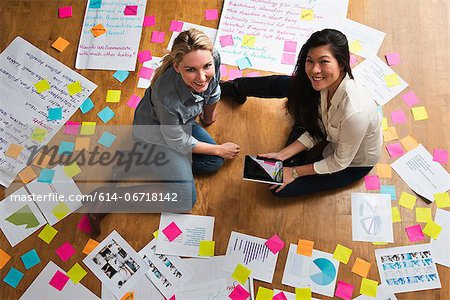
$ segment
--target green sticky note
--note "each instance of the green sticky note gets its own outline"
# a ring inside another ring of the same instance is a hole
[[[71,212],[70,208],[63,202],[61,202],[55,206],[52,210],[53,215],[59,220],[63,219],[66,216]]]
[[[258,290],[256,297],[256,300],[272,300],[272,299],[274,295],[274,291],[263,287],[259,287]]]
[[[402,192],[402,193],[399,200],[399,205],[412,210],[415,205],[417,197],[406,192]]]
[[[199,253],[197,254],[200,256],[214,256],[215,242],[216,241],[209,241],[203,240],[205,241],[200,241]]]
[[[243,285],[244,285],[250,275],[252,271],[241,264],[237,264],[237,265],[232,275],[232,278],[236,280],[242,284]]]
[[[48,244],[50,244],[50,243],[58,232],[58,230],[57,230],[50,225],[48,224],[46,224],[43,230],[39,233],[38,237]]]
[[[311,288],[295,288],[295,299],[298,300],[310,300],[312,299],[312,295]]]
[[[82,91],[82,87],[79,81],[76,81],[72,83],[67,85],[67,89],[69,93],[70,96],[76,95]]]
[[[87,272],[77,263],[75,263],[73,267],[67,272],[67,274],[74,284],[76,284],[86,276]]]
[[[107,91],[106,102],[111,102],[116,103],[120,102],[121,92],[121,90],[109,90]]]
[[[438,208],[443,208],[450,207],[450,197],[448,193],[446,192],[442,193],[438,193],[434,194],[434,198],[436,202],[436,204]]]
[[[35,128],[32,133],[31,135],[31,139],[36,141],[39,142],[43,142],[43,141],[48,133],[46,129],[40,128]]]
[[[68,177],[73,177],[80,173],[81,171],[80,167],[78,166],[77,162],[74,162],[71,164],[63,167],[63,169],[65,173]]]
[[[432,215],[431,208],[417,207],[416,208],[416,221],[419,222],[425,222],[425,223],[431,220],[432,220]]]
[[[376,281],[365,278],[363,278],[361,283],[360,292],[362,294],[371,297],[376,297],[377,293],[378,282]]]
[[[346,247],[339,244],[337,244],[337,245],[334,252],[333,257],[334,258],[341,262],[345,264],[347,264],[350,257],[352,253],[352,251],[351,249]]]
[[[47,90],[51,87],[49,83],[46,79],[44,79],[34,84],[34,86],[36,90],[39,94]]]
[[[442,228],[440,225],[431,220],[427,222],[427,223],[422,231],[425,234],[434,239],[437,239],[441,232]]]
[[[82,122],[80,133],[80,135],[93,135],[95,132],[96,126],[96,122]]]
[[[158,236],[159,230],[155,230],[157,231],[153,232],[153,235],[157,240]]]
[[[401,222],[401,218],[400,213],[398,207],[392,207],[392,221],[393,223],[400,222]]]

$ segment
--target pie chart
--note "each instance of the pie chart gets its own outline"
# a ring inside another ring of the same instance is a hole
[[[331,283],[335,280],[336,276],[336,268],[330,260],[323,258],[318,258],[312,261],[309,271],[310,271],[310,277],[312,281],[318,285],[323,286],[327,285]]]

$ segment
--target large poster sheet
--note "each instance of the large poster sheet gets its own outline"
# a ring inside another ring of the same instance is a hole
[[[246,65],[250,65],[251,68],[288,74],[293,72],[296,59],[302,45],[313,32],[329,27],[334,27],[345,19],[347,12],[348,0],[269,0],[262,1],[256,0],[226,0],[223,7],[221,18],[215,43],[215,47],[221,54],[222,63],[236,66],[238,60],[248,61]]]
[[[72,115],[85,99],[94,91],[97,86],[87,79],[45,53],[20,37],[16,37],[11,43],[0,55],[0,93],[1,97],[0,118],[0,184],[8,187],[18,173],[26,164],[31,152],[29,149],[33,146],[40,147],[48,143],[60,128]],[[4,154],[11,144],[17,144],[24,147],[17,160]],[[62,107],[62,119],[48,122],[48,108]],[[68,92],[68,85],[79,81],[82,90],[74,94]],[[35,85],[45,79],[47,87],[39,93]],[[35,134],[32,140],[33,130]]]
[[[75,65],[77,69],[89,69],[120,70],[135,71],[136,61],[146,7],[147,0],[135,0],[131,1],[89,0],[87,4],[85,16]],[[95,36],[91,29],[100,24],[105,29],[97,32],[104,32],[103,34]]]

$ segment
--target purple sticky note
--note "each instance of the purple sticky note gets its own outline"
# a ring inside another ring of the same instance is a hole
[[[420,241],[424,239],[425,239],[424,235],[420,226],[420,224],[419,224],[405,228],[406,234],[407,232],[408,237],[411,242]]]
[[[272,253],[276,254],[277,253],[283,248],[285,244],[280,238],[277,234],[275,234],[265,242],[265,244],[269,249]]]
[[[401,62],[399,53],[395,52],[391,52],[393,53],[388,53],[385,55],[387,62],[388,65],[391,66],[400,64],[400,62]]]
[[[244,76],[249,77],[258,77],[260,76],[260,72],[256,71],[248,73]]]
[[[59,291],[61,291],[69,280],[69,277],[63,273],[58,270],[53,276],[50,281],[49,284],[54,287]]]
[[[407,107],[412,107],[419,103],[420,101],[418,97],[414,94],[415,93],[411,91],[409,92],[408,92],[403,95],[402,96],[403,101],[409,106]]]
[[[127,5],[124,10],[124,15],[130,16],[134,16],[137,15],[138,7],[137,5]]]
[[[171,31],[180,32],[181,32],[183,28],[183,24],[185,23],[176,20],[172,20],[170,26],[169,30]]]
[[[406,123],[406,117],[405,113],[401,110],[397,110],[399,111],[392,111],[391,113],[391,117],[394,124]]]
[[[130,98],[126,104],[128,105],[126,106],[132,107],[130,108],[136,109],[136,108],[141,100],[141,98],[136,95],[133,94]]]
[[[67,121],[67,122],[65,125],[64,134],[74,135],[78,135],[79,133],[80,124],[79,122],[71,121]]]
[[[395,143],[386,145],[386,148],[391,158],[396,158],[401,156],[406,153],[405,152],[403,148],[399,142]]]
[[[144,18],[143,25],[145,27],[147,27],[155,25],[155,16],[153,15],[149,16],[145,16]]]
[[[217,20],[218,18],[218,10],[216,9],[209,9],[205,10],[205,19],[208,20]]]
[[[177,238],[182,232],[175,222],[172,221],[167,227],[162,230],[162,231],[166,236],[169,240],[170,242]]]
[[[279,293],[274,296],[273,296],[272,300],[287,300],[287,298],[284,293],[285,292],[279,292]]]
[[[219,40],[222,47],[230,46],[234,45],[234,43],[232,35],[224,35],[219,37]]]
[[[352,67],[358,63],[358,59],[355,55],[351,54],[350,55],[350,66]]]
[[[150,51],[148,50],[144,50],[146,51],[142,51],[138,53],[138,59],[140,63],[142,63],[146,61],[152,60],[152,56]]]
[[[439,163],[443,164],[447,164],[448,162],[448,151],[444,149],[436,148],[435,148],[433,152],[433,161],[439,162]]]
[[[348,283],[342,281],[338,281],[337,286],[335,293],[335,296],[345,300],[351,300],[354,288],[354,286]]]
[[[285,40],[284,45],[283,51],[286,52],[288,52],[295,53],[296,51],[297,46],[297,42],[293,41],[286,41]]]
[[[84,214],[80,220],[77,225],[77,227],[80,231],[85,233],[90,234],[92,230],[92,228],[90,224],[89,219],[87,215],[88,214]]]
[[[227,296],[233,300],[246,300],[251,295],[239,284],[238,284],[234,287],[233,291]]]
[[[68,242],[65,242],[64,244],[57,249],[56,248],[56,253],[61,259],[61,260],[65,262],[66,261],[76,252],[72,245]]]
[[[220,67],[220,73],[221,77],[224,76],[228,75],[228,70],[226,66],[226,65],[221,64]]]
[[[65,6],[67,7],[62,7],[58,8],[58,17],[61,18],[67,18],[72,17],[72,6]]]
[[[380,181],[378,175],[366,175],[364,178],[366,190],[380,190]]]
[[[150,79],[154,71],[154,69],[145,67],[142,67],[139,72],[139,77],[146,79]]]
[[[231,69],[230,71],[229,69],[228,80],[232,80],[239,77],[242,77],[242,71],[240,70],[235,69]]]
[[[163,43],[165,38],[165,32],[153,31],[152,34],[151,38],[151,42],[156,43]]]
[[[295,53],[288,53],[286,52],[282,54],[281,61],[282,64],[292,65],[296,64],[295,63],[296,56]]]

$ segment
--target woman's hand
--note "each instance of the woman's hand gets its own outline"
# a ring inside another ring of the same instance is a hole
[[[226,142],[226,143],[219,145],[218,146],[218,151],[217,155],[225,159],[231,159],[236,158],[240,151],[240,146],[234,143],[230,142]]]
[[[277,193],[283,189],[289,184],[293,182],[295,180],[292,176],[292,167],[283,167],[283,184],[281,185],[272,185],[268,188],[271,190],[276,189],[275,192]]]
[[[258,157],[263,158],[274,159],[283,161],[281,160],[283,160],[281,155],[280,152],[271,152],[273,153],[258,154]]]

